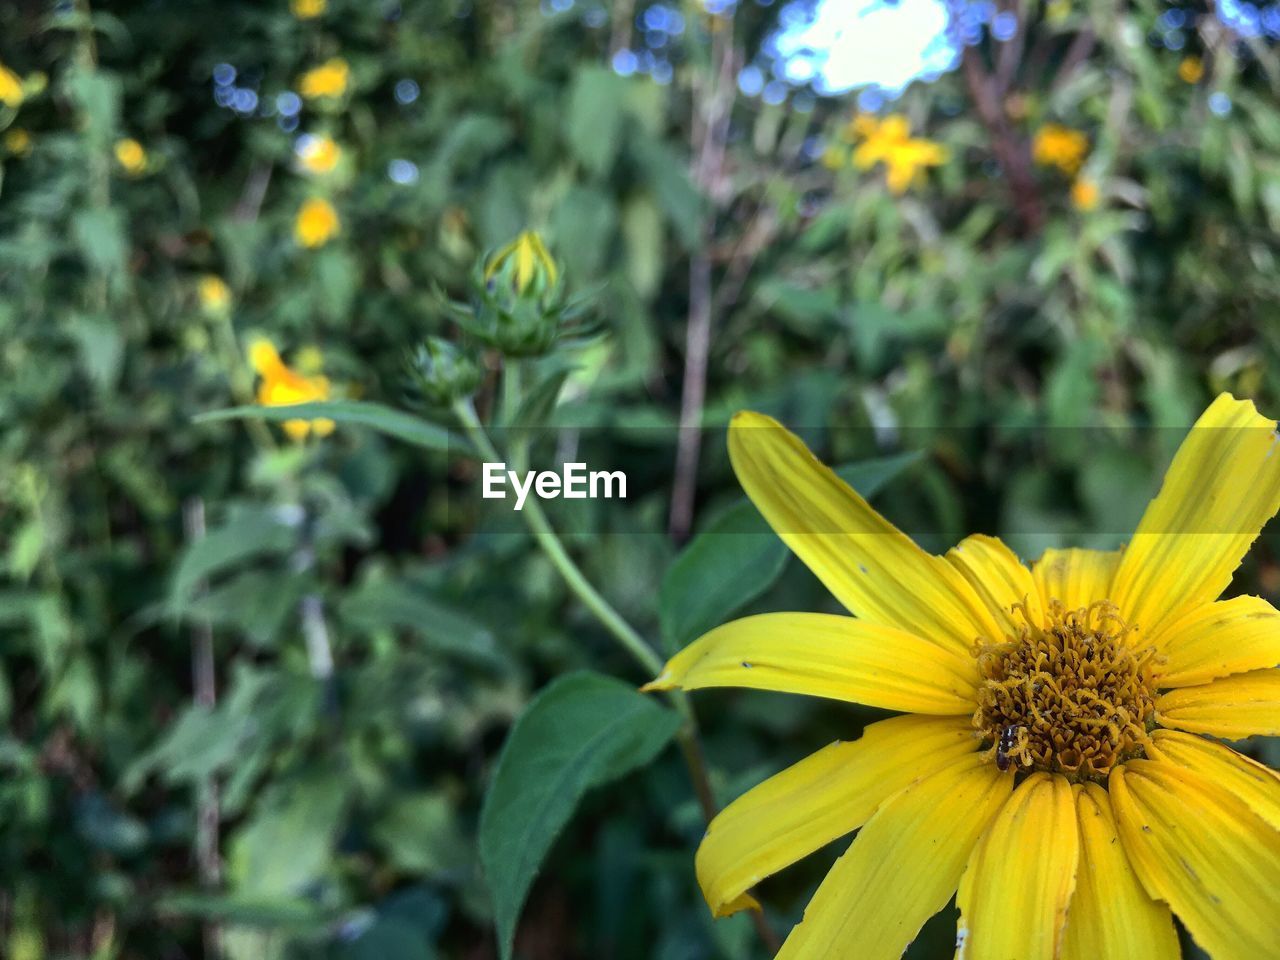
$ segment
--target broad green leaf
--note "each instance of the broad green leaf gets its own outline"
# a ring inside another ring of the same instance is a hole
[[[724,621],[773,585],[785,566],[789,551],[750,502],[743,499],[724,513],[688,545],[667,570],[659,592],[659,616],[663,638],[669,653],[677,650]],[[920,454],[912,452],[848,465],[835,471],[866,498],[870,498],[909,465],[917,460]]]
[[[516,922],[530,886],[553,842],[588,789],[616,780],[653,760],[679,728],[679,716],[620,680],[582,671],[556,679],[534,698],[516,723],[504,745],[482,809],[480,821],[480,856],[493,899],[500,954],[504,960],[510,959]]]
[[[288,897],[300,894],[327,869],[347,805],[349,782],[335,774],[313,774],[302,780],[290,782],[276,793],[275,799],[235,833],[230,845],[229,872],[237,892],[268,897]]]
[[[426,639],[431,648],[492,664],[503,661],[503,657],[489,628],[468,615],[429,595],[420,587],[405,581],[387,576],[369,577],[340,603],[339,614],[343,621],[353,629],[367,631],[394,629],[408,630]]]
[[[438,425],[401,411],[375,403],[350,400],[303,403],[282,407],[242,406],[203,413],[194,418],[199,423],[245,418],[258,418],[278,422],[296,419],[328,418],[340,424],[365,426],[417,446],[449,453],[471,455],[473,451],[469,443],[463,438]]]
[[[174,576],[170,597],[172,608],[177,610],[189,599],[197,584],[205,578],[223,569],[264,554],[280,554],[290,549],[295,543],[295,531],[277,519],[269,510],[249,510],[234,516],[224,525],[211,531],[201,539],[189,543],[181,555]]]
[[[465,872],[474,853],[458,823],[453,799],[444,791],[405,794],[397,797],[376,822],[372,831],[373,838],[386,849],[391,861],[403,871],[419,876],[443,878]]]
[[[581,67],[575,75],[566,114],[566,137],[576,157],[588,171],[597,174],[606,174],[612,165],[619,147],[620,124],[625,115],[624,108],[628,82],[610,69],[595,65]]]

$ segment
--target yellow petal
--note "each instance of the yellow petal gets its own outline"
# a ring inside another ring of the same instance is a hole
[[[310,422],[306,420],[296,419],[292,419],[283,422],[282,426],[287,435],[293,440],[298,441],[305,439],[310,431]]]
[[[1120,559],[1120,551],[1101,551],[1071,548],[1073,549],[1048,549],[1032,567],[1033,577],[1039,589],[1045,608],[1056,598],[1070,611],[1110,597],[1111,582]]]
[[[743,894],[757,882],[861,826],[885,800],[921,776],[976,750],[977,742],[969,718],[943,718],[906,715],[868,725],[859,741],[834,743],[754,787],[723,810],[711,823],[696,855],[697,877],[714,916],[725,916],[748,905]]]
[[[1176,454],[1156,498],[1149,505],[1130,544],[1125,549],[1114,579],[1112,597],[1127,621],[1141,629],[1143,637],[1155,640],[1163,627],[1188,610],[1215,600],[1229,584],[1233,573],[1267,521],[1280,509],[1280,451],[1277,447],[1276,422],[1259,415],[1251,401],[1242,401],[1221,393],[1195,424]]]
[[[1017,636],[1021,627],[1026,625],[1028,615],[1037,627],[1043,622],[1040,594],[1030,571],[1004,543],[997,538],[977,534],[969,536],[947,554],[945,558],[958,569],[990,610],[993,616],[1007,635]],[[1015,612],[1014,606],[1024,604],[1027,612]]]
[[[970,715],[975,708],[976,660],[950,653],[911,634],[844,616],[812,613],[770,613],[736,620],[708,632],[671,659],[657,678],[642,689],[651,690],[741,687],[824,697],[908,712],[941,715]]]
[[[1062,776],[1034,773],[1017,788],[975,848],[959,884],[956,900],[960,913],[956,958],[1016,958],[1020,960],[1053,960],[1058,954],[1069,903],[1075,887],[1079,849],[1075,806],[1070,783]]]
[[[1123,958],[1127,960],[1180,960],[1180,947],[1167,904],[1152,899],[1142,887],[1118,839],[1114,815],[1106,791],[1096,783],[1073,786],[1079,829],[1080,848],[1076,890],[1071,900],[1063,941],[1062,960],[1098,960],[1102,958]]]
[[[928,554],[876,512],[862,498],[811,453],[800,440],[769,417],[743,411],[734,417],[729,434],[729,450],[734,469],[745,491],[777,533],[847,609],[871,622],[898,627],[967,655],[976,637],[997,638],[999,626],[958,570],[941,558]]]
[[[1008,799],[1014,777],[1000,773],[988,759],[969,757],[909,786],[882,804],[861,830],[846,853],[833,866],[806,909],[803,920],[791,932],[776,960],[898,960],[925,921],[949,902],[973,846]]]
[[[1228,790],[1274,828],[1280,829],[1280,774],[1222,744],[1197,736],[1173,730],[1156,730],[1152,736],[1162,758],[1185,767]]]
[[[1224,787],[1172,762],[1133,760],[1115,770],[1109,780],[1110,794],[1119,832],[1130,862],[1150,896],[1167,901],[1198,944],[1217,960],[1253,960],[1273,956],[1280,941],[1280,834]]]
[[[1202,684],[1219,677],[1280,665],[1280,613],[1266,601],[1253,596],[1242,596],[1229,600],[1212,603],[1193,609],[1168,627],[1159,637],[1158,648],[1168,657],[1159,680],[1161,687],[1174,687]]]
[[[1195,733],[1202,733],[1229,739],[1238,739],[1257,734],[1280,735],[1280,668],[1237,674],[1194,687],[1182,687],[1163,694],[1156,700],[1157,720],[1163,725]]]

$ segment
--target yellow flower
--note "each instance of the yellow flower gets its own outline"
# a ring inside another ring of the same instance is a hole
[[[257,394],[258,403],[272,407],[330,400],[331,386],[327,378],[319,375],[305,376],[288,367],[281,358],[274,345],[266,339],[257,339],[250,344],[249,356],[251,365],[261,379]],[[335,422],[324,417],[311,420],[295,419],[284,421],[283,429],[294,440],[302,440],[312,431],[318,436],[326,436],[333,433]]]
[[[957,895],[959,956],[973,960],[1179,957],[1173,912],[1215,960],[1274,957],[1280,938],[1280,776],[1215,740],[1280,734],[1280,612],[1259,597],[1218,598],[1268,519],[1280,509],[1280,437],[1252,403],[1221,394],[1188,434],[1129,543],[1121,550],[1051,549],[1028,568],[994,536],[971,535],[942,557],[929,554],[886,520],[777,422],[758,414],[740,413],[729,428],[729,454],[744,489],[774,529],[853,616],[770,612],[721,625],[672,658],[647,689],[742,687],[822,697],[905,713],[870,725],[857,741],[837,741],[747,792],[712,820],[696,856],[697,878],[715,917],[753,906],[751,886],[844,835],[860,831],[819,887],[777,960],[897,960],[926,920]]]
[[[317,248],[322,246],[339,233],[341,226],[337,212],[327,200],[320,198],[310,198],[303,203],[297,214],[295,222],[295,238],[300,245],[309,248]]]
[[[299,91],[306,99],[331,98],[340,97],[346,92],[349,80],[349,67],[344,58],[332,58],[327,62],[304,73],[298,80]]]
[[[486,282],[510,264],[514,267],[513,285],[517,293],[524,294],[538,280],[546,288],[554,286],[558,276],[558,268],[539,234],[533,231],[524,231],[514,240],[496,252],[487,265],[484,275]]]
[[[931,140],[911,137],[909,123],[904,115],[893,114],[881,120],[865,115],[857,117],[851,125],[851,131],[862,141],[853,153],[853,164],[864,171],[881,162],[887,169],[886,182],[893,193],[902,194],[919,179],[925,169],[946,163],[948,155],[946,148]]]
[[[3,141],[6,152],[17,157],[25,156],[30,152],[32,139],[29,133],[24,129],[15,127],[5,132]]]
[[[341,149],[332,138],[324,135],[310,135],[300,139],[297,151],[299,163],[306,172],[319,175],[331,172],[336,168],[341,156]]]
[[[1197,56],[1187,56],[1179,63],[1178,72],[1179,78],[1186,83],[1193,85],[1199,83],[1204,73],[1203,61]]]
[[[17,75],[0,63],[0,102],[13,109],[17,109],[23,103],[25,96],[22,81]]]
[[[1089,148],[1088,138],[1081,132],[1052,122],[1041,127],[1035,134],[1032,147],[1033,157],[1036,163],[1043,166],[1054,166],[1067,176],[1074,176],[1082,164]]]
[[[139,175],[145,171],[147,166],[147,153],[140,143],[136,139],[127,138],[118,140],[114,146],[114,153],[117,161],[122,169],[131,176]]]
[[[327,0],[291,0],[291,11],[296,18],[300,20],[312,19],[322,15],[327,10]]]
[[[198,296],[203,309],[210,313],[222,313],[229,308],[231,301],[231,292],[228,286],[220,276],[213,274],[206,274],[200,278],[197,287]]]
[[[1071,188],[1071,202],[1076,209],[1085,212],[1093,210],[1097,207],[1100,197],[1100,191],[1098,185],[1094,180],[1081,176],[1074,181]]]

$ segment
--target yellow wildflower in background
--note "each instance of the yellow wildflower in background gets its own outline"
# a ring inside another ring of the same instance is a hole
[[[327,200],[320,198],[310,198],[303,203],[298,212],[295,221],[295,238],[300,245],[309,248],[317,248],[322,246],[339,233],[341,226],[337,211]]]
[[[300,20],[312,19],[322,15],[327,10],[327,0],[291,0],[291,11],[296,18]]]
[[[1098,958],[1176,958],[1180,952],[1172,912],[1216,960],[1274,958],[1280,939],[1280,776],[1215,740],[1280,733],[1280,612],[1257,596],[1218,600],[1252,543],[1280,506],[1280,436],[1252,403],[1221,394],[1190,429],[1129,544],[1120,550],[1050,549],[1029,569],[997,538],[973,534],[943,556],[930,555],[885,519],[780,424],[756,413],[739,413],[729,429],[729,456],[745,491],[781,538],[854,616],[768,612],[715,628],[671,659],[647,689],[742,687],[830,698],[905,713],[870,725],[857,741],[834,743],[747,792],[712,820],[696,856],[697,878],[715,917],[756,905],[747,892],[754,884],[845,835],[860,831],[824,879],[777,960],[897,960],[925,922],[955,895],[960,914],[957,957],[963,960],[1094,960]]]
[[[275,347],[269,340],[259,338],[251,344],[249,354],[251,366],[262,380],[257,393],[258,403],[268,407],[287,406],[301,403],[326,401],[330,399],[331,387],[328,379],[320,375],[306,376],[295,371],[284,363]],[[302,440],[312,432],[317,436],[328,436],[335,428],[335,422],[324,417],[311,420],[295,419],[284,421],[283,428],[293,440]]]
[[[1032,147],[1033,158],[1038,165],[1056,167],[1066,176],[1074,176],[1082,164],[1089,149],[1089,141],[1086,135],[1079,131],[1052,122],[1041,127],[1035,134]]]
[[[24,102],[25,96],[22,81],[16,74],[0,63],[0,102],[13,109],[17,109]]]
[[[930,167],[938,166],[946,161],[948,154],[943,146],[927,139],[911,137],[909,123],[904,115],[893,114],[881,120],[867,115],[856,117],[851,125],[851,131],[862,141],[853,152],[852,162],[857,168],[865,170],[883,162],[887,170],[886,181],[892,193],[902,194]]]
[[[347,91],[349,80],[349,67],[344,58],[332,58],[327,62],[304,73],[298,80],[299,91],[306,99],[331,98],[341,97]]]
[[[1085,212],[1093,210],[1097,207],[1100,197],[1099,185],[1094,180],[1081,176],[1074,181],[1071,188],[1071,200],[1074,207],[1078,210]]]
[[[216,314],[225,312],[231,305],[231,290],[221,277],[215,274],[206,274],[200,278],[197,287],[197,292],[202,308],[207,312]]]
[[[114,155],[119,165],[127,174],[135,176],[144,172],[147,166],[147,152],[137,140],[130,138],[117,140],[114,146]]]
[[[1197,56],[1187,56],[1179,63],[1178,72],[1179,78],[1186,83],[1193,85],[1199,83],[1204,73],[1203,61]]]
[[[13,128],[5,132],[3,141],[6,152],[16,157],[26,156],[30,152],[32,140],[30,135],[24,128]]]
[[[297,151],[299,164],[306,172],[318,175],[327,174],[335,169],[341,157],[341,149],[332,138],[325,135],[308,135],[300,139]]]
[[[558,268],[539,234],[533,231],[524,231],[514,240],[496,252],[485,268],[484,278],[487,282],[510,263],[514,265],[513,285],[517,293],[524,294],[536,280],[541,280],[546,288],[554,286],[558,277]]]

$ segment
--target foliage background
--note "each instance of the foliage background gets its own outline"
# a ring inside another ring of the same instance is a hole
[[[662,578],[686,541],[740,499],[723,450],[723,425],[742,406],[779,415],[833,463],[901,455],[876,503],[934,550],[976,530],[1004,535],[1029,559],[1051,544],[1116,545],[1131,528],[1183,430],[1215,392],[1227,388],[1279,414],[1280,71],[1264,7],[1236,21],[1194,4],[1067,2],[951,6],[962,65],[888,103],[950,157],[901,196],[845,160],[856,95],[824,96],[773,81],[760,97],[738,88],[742,68],[773,69],[769,41],[793,4],[667,3],[663,31],[645,30],[650,3],[330,2],[318,17],[297,17],[286,2],[20,2],[0,7],[0,61],[28,83],[23,103],[0,108],[0,544],[0,953],[10,957],[492,957],[492,895],[476,854],[480,804],[513,719],[551,679],[586,668],[642,682],[507,511],[481,508],[475,464],[354,427],[299,446],[262,422],[192,420],[254,396],[245,344],[264,333],[292,357],[318,347],[328,376],[350,395],[405,407],[404,355],[430,333],[458,337],[432,291],[463,295],[474,260],[527,227],[543,230],[573,290],[594,289],[607,336],[578,351],[549,423],[575,437],[587,462],[627,471],[630,498],[556,515],[585,571],[654,644],[674,644]],[[547,860],[521,920],[516,953],[527,958],[764,956],[745,917],[711,924],[693,882],[692,854],[704,823],[676,749],[666,748],[641,772],[589,793]],[[719,802],[834,738],[851,739],[876,712],[763,695],[705,694],[695,701]],[[1069,177],[1031,162],[1031,138],[1048,121],[1084,131],[1097,206],[1073,207]],[[758,539],[767,590],[718,610],[830,608],[814,579]],[[783,931],[798,917],[832,850],[763,885],[770,924]],[[349,91],[327,102],[290,99],[301,73],[338,55],[350,64]],[[313,195],[335,204],[342,232],[315,250],[294,241],[294,214]],[[1265,534],[1236,587],[1274,599],[1280,589],[1275,532]],[[299,133],[328,134],[343,150],[335,172],[308,176],[294,154]],[[953,933],[946,915],[929,925],[912,956],[948,956]],[[197,287],[211,273],[230,284],[228,310],[203,305]],[[679,424],[703,425],[698,462],[676,457]],[[477,405],[493,411],[500,358],[489,351]],[[114,153],[119,139],[137,139],[147,161],[131,174]],[[696,554],[680,570],[698,584],[717,573]],[[997,11],[1016,17],[1011,40],[992,36]],[[529,365],[537,376],[555,373],[560,355]],[[1185,57],[1199,57],[1204,75],[1188,83]],[[1247,747],[1275,765],[1274,743]]]

